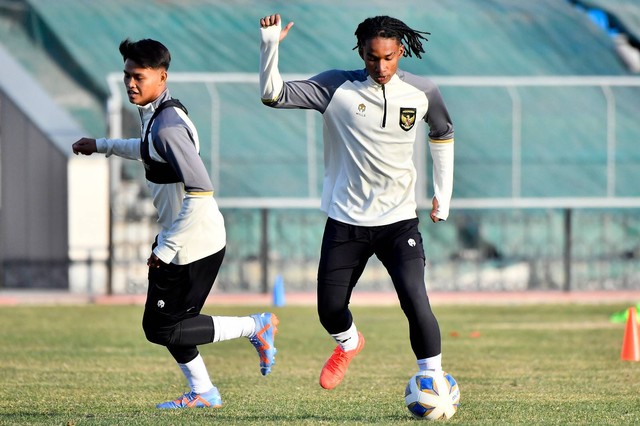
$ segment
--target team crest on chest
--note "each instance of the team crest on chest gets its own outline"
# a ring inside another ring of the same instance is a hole
[[[360,103],[357,107],[357,110],[356,115],[363,116],[361,117],[366,117],[366,106],[364,103]]]
[[[400,118],[399,125],[403,130],[408,131],[412,129],[415,123],[416,117],[416,108],[412,108],[400,107]]]

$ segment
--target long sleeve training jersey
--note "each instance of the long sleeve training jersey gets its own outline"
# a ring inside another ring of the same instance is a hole
[[[97,139],[96,143],[98,152],[140,161],[147,157],[156,162],[168,164],[167,177],[158,176],[158,173],[147,173],[147,184],[150,190],[161,228],[157,238],[157,245],[153,251],[163,262],[184,265],[218,252],[227,244],[223,218],[213,197],[213,186],[200,156],[198,134],[193,124],[184,111],[176,107],[165,108],[151,123],[148,144],[143,143],[149,122],[155,111],[161,103],[171,98],[167,89],[159,98],[147,105],[138,107],[141,119],[141,138],[125,139]],[[154,165],[143,162],[148,171]],[[147,150],[146,156],[140,151],[144,146]],[[149,180],[150,176],[161,177],[153,181]]]
[[[429,127],[429,147],[434,164],[433,171],[434,194],[440,204],[436,216],[444,220],[448,217],[453,185],[453,158],[454,134],[453,125],[438,88],[431,80],[398,70],[387,84],[381,85],[370,78],[365,70],[332,70],[321,73],[307,80],[283,82],[278,69],[279,25],[261,29],[260,83],[262,100],[265,105],[276,108],[298,108],[318,110],[323,116],[324,162],[325,167],[321,208],[329,217],[348,224],[364,226],[381,226],[416,217],[415,185],[416,171],[413,161],[413,151],[417,136],[416,120],[425,120]]]

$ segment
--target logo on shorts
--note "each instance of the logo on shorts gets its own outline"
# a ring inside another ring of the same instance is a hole
[[[407,242],[410,247],[415,247],[416,245],[416,241],[412,238],[410,238]]]
[[[158,308],[164,308],[165,304],[166,303],[162,300],[158,300],[157,304]]]
[[[400,107],[400,120],[399,125],[403,130],[408,131],[412,129],[415,123],[416,115],[416,108],[412,108]]]

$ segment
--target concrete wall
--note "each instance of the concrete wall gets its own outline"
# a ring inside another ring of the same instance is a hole
[[[80,291],[105,289],[106,283],[106,261],[108,253],[109,226],[108,165],[104,157],[76,158],[71,152],[71,144],[85,133],[65,110],[61,108],[46,94],[35,80],[0,45],[0,146],[0,288],[56,288]],[[89,269],[87,260],[93,261]]]
[[[104,294],[107,289],[109,249],[109,171],[108,163],[103,154],[95,154],[89,157],[83,156],[74,156],[68,163],[68,233],[70,268],[70,291],[77,293]]]
[[[3,267],[2,283],[6,287],[44,287],[63,288],[67,286],[66,276],[68,243],[67,232],[67,193],[66,158],[28,118],[6,96],[2,96],[0,107],[0,180],[2,184],[0,218],[0,243]]]

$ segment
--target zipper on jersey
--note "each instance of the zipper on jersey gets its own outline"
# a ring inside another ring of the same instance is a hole
[[[382,128],[384,128],[386,127],[387,107],[387,102],[386,97],[385,86],[383,83],[382,87],[383,101],[384,101],[383,106],[383,111]]]

